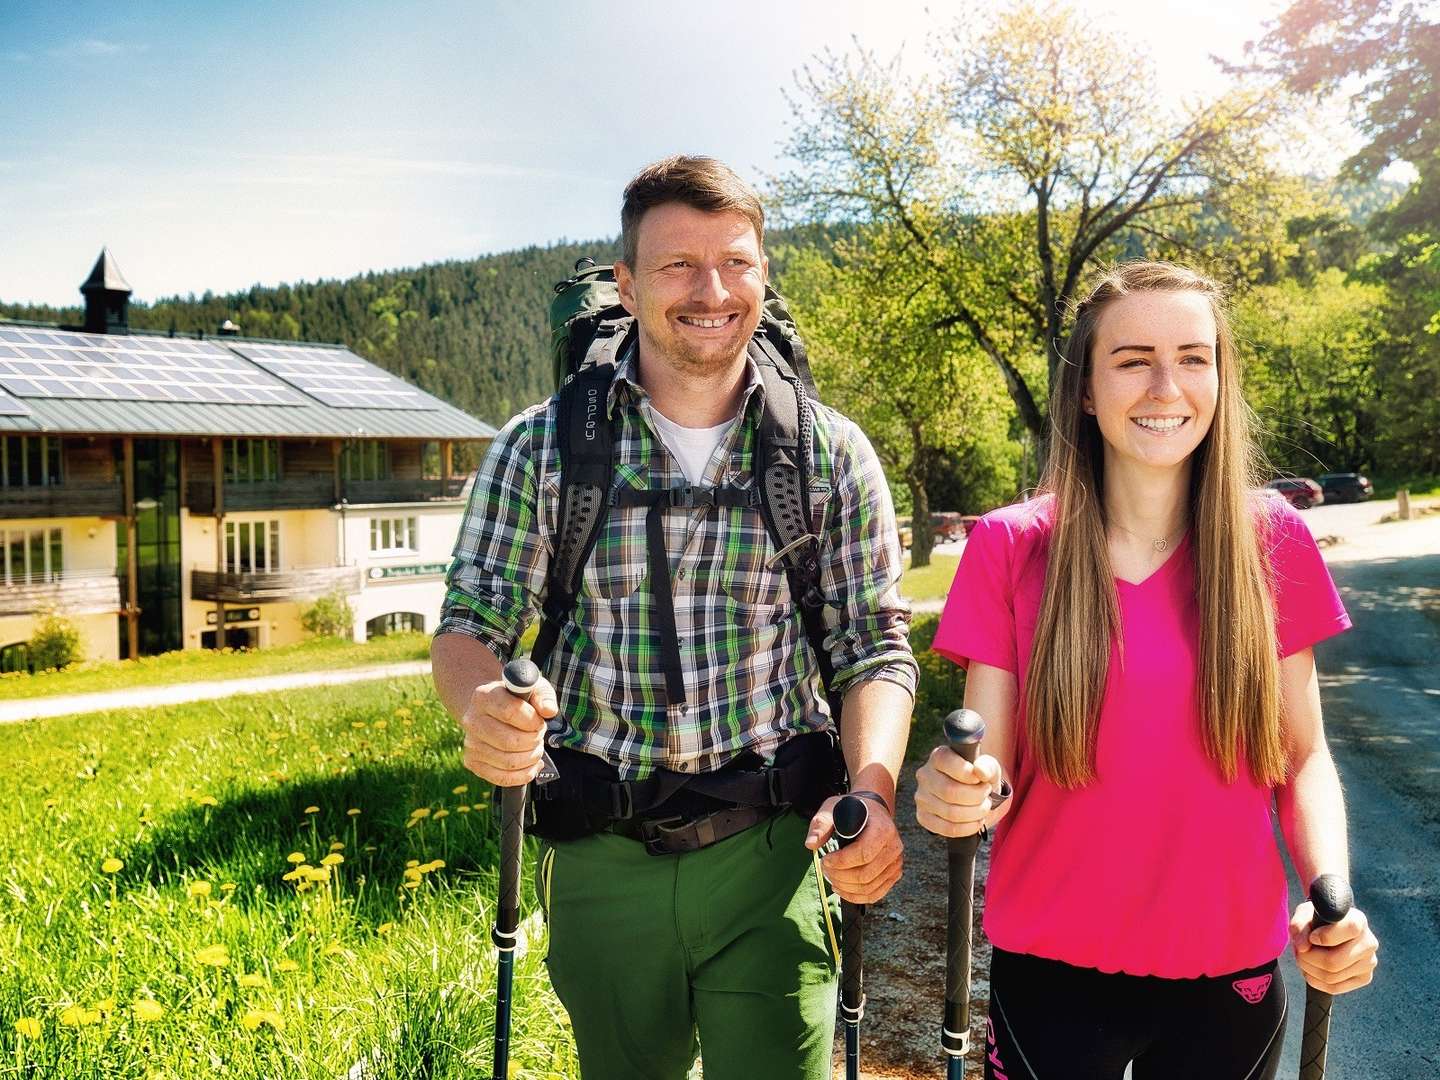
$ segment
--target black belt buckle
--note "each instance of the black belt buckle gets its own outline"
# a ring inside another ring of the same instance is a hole
[[[676,815],[668,817],[643,819],[639,822],[638,837],[643,843],[648,853],[652,855],[665,855],[690,850],[680,835],[695,824],[695,819],[690,819],[683,815]]]

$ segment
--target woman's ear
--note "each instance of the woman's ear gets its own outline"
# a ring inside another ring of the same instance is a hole
[[[1082,407],[1084,412],[1091,415],[1095,415],[1095,408],[1094,401],[1087,384],[1087,386],[1082,395]]]

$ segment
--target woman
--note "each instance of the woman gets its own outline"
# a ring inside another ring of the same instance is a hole
[[[1299,877],[1349,873],[1340,782],[1324,741],[1312,645],[1351,625],[1309,531],[1285,501],[1256,492],[1255,458],[1232,339],[1218,285],[1185,268],[1164,263],[1128,263],[1107,272],[1079,306],[1051,406],[1053,438],[1040,497],[986,515],[971,532],[933,648],[968,668],[965,699],[988,723],[981,754],[973,766],[940,748],[919,772],[916,802],[920,824],[947,837],[998,825],[986,893],[985,928],[993,945],[987,1078],[1120,1078],[1133,1060],[1133,1078],[1245,1080],[1276,1075],[1286,1010],[1276,959],[1292,941],[1307,982],[1336,994],[1369,983],[1378,945],[1358,908],[1339,924],[1311,932],[1308,901],[1288,919],[1284,872],[1270,822],[1274,803]]]

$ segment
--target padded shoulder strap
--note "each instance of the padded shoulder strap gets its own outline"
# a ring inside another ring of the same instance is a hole
[[[560,463],[560,497],[554,553],[549,567],[542,623],[531,658],[543,671],[562,628],[573,612],[583,572],[605,520],[613,475],[614,430],[606,408],[619,356],[631,334],[634,322],[628,318],[604,321],[597,328],[582,366],[558,391],[557,432]]]
[[[776,558],[784,565],[791,592],[800,610],[807,638],[815,654],[837,731],[840,723],[840,697],[833,692],[834,666],[825,644],[824,599],[820,588],[819,541],[809,494],[813,455],[813,417],[811,397],[805,382],[770,339],[758,337],[752,342],[751,355],[757,364],[765,390],[765,406],[760,423],[756,466],[760,489],[762,514],[777,551]]]

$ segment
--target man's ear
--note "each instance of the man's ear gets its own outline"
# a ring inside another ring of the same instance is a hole
[[[638,305],[634,291],[634,276],[629,266],[622,261],[618,261],[613,265],[621,304],[630,315],[636,316]]]

